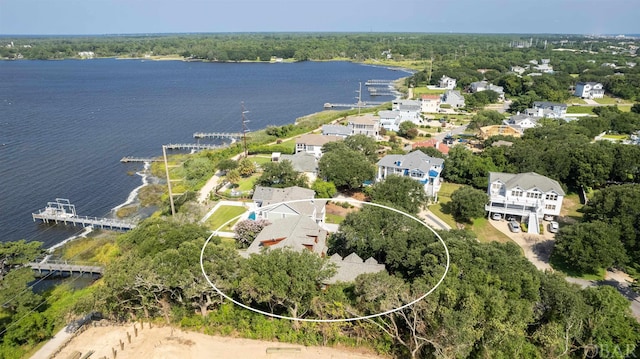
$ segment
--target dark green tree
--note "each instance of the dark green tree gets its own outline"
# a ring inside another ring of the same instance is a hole
[[[334,183],[336,187],[350,190],[362,187],[365,181],[374,179],[376,170],[374,165],[368,161],[365,155],[358,151],[347,148],[339,148],[326,153],[323,155],[318,164],[320,177],[326,180]]]
[[[263,165],[263,170],[261,176],[256,181],[256,185],[261,186],[268,187],[283,188],[295,186],[304,187],[308,187],[305,175],[304,174],[296,172],[293,167],[291,161],[285,160],[278,162],[270,162]]]
[[[375,183],[368,192],[373,202],[388,204],[395,208],[403,210],[411,214],[417,214],[427,203],[428,197],[421,183],[408,177],[393,175],[386,177],[383,181]]]
[[[462,222],[471,222],[472,219],[482,217],[485,213],[484,207],[488,200],[487,192],[467,186],[463,186],[454,191],[451,196],[451,201],[449,204],[452,214],[457,221]]]

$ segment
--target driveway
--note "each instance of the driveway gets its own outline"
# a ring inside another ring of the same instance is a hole
[[[507,221],[503,220],[498,221],[490,220],[491,225],[506,235],[522,248],[526,258],[540,270],[545,271],[545,270],[554,271],[549,264],[549,260],[554,242],[554,234],[550,233],[546,230],[547,221],[542,221],[545,225],[545,232],[540,235],[524,233],[513,233],[508,229]],[[630,301],[630,308],[633,316],[640,322],[640,294],[636,293],[632,291],[630,285],[633,279],[623,272],[608,270],[605,274],[605,279],[600,281],[593,281],[580,278],[564,277],[568,282],[576,284],[584,288],[603,285],[609,285],[615,288]]]

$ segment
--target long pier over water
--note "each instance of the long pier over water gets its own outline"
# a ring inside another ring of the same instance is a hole
[[[37,277],[44,276],[53,273],[55,277],[58,275],[63,276],[66,274],[91,274],[102,275],[104,271],[104,268],[100,266],[80,265],[74,264],[50,262],[43,262],[39,263],[33,262],[26,265],[30,267],[37,273]]]
[[[78,225],[82,225],[83,227],[92,226],[96,228],[119,230],[129,230],[135,228],[136,224],[132,222],[108,218],[104,218],[85,216],[80,216],[76,214],[75,205],[71,204],[68,199],[56,198],[55,202],[48,202],[47,207],[36,213],[32,213],[33,221],[40,220],[46,223],[60,223]]]

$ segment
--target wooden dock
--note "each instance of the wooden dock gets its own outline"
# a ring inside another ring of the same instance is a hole
[[[187,149],[188,150],[197,150],[218,149],[228,147],[225,145],[201,144],[168,144],[163,146],[166,147],[164,148],[171,150]]]
[[[383,104],[385,102],[363,102],[359,104],[357,103],[352,104],[338,103],[326,103],[324,104],[324,108],[344,107],[345,108],[369,108],[379,106]]]
[[[91,226],[95,228],[118,230],[129,230],[135,228],[137,224],[127,221],[114,219],[85,216],[80,216],[76,214],[75,205],[71,204],[68,199],[56,198],[55,202],[48,202],[47,207],[41,210],[37,213],[32,213],[33,221],[40,220],[44,223],[60,223],[77,225],[81,225],[84,227]]]
[[[136,157],[126,156],[128,157],[124,157],[119,161],[123,163],[138,162],[158,162],[162,161],[161,159],[157,158],[146,158]]]
[[[219,132],[212,133],[198,132],[193,134],[194,139],[213,138],[223,138],[238,139],[243,137],[243,133],[217,133]]]
[[[37,263],[33,262],[26,265],[30,267],[38,274],[35,276],[41,277],[52,273],[56,276],[64,276],[65,273],[72,274],[93,274],[102,275],[104,271],[103,267],[99,266],[79,265],[75,264],[61,263],[49,262]]]
[[[374,79],[372,80],[367,80],[369,81],[365,82],[365,86],[391,86],[394,84],[395,80],[378,80]]]

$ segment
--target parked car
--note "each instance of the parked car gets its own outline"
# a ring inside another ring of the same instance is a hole
[[[521,228],[520,229],[520,224],[516,221],[514,220],[512,220],[508,222],[508,226],[511,231],[512,232],[517,233],[515,232],[520,232]]]
[[[551,233],[557,233],[559,226],[558,222],[554,221],[551,221],[548,225],[548,231]]]
[[[493,213],[492,215],[492,219],[495,220],[500,220],[502,219],[502,215],[499,213]]]

